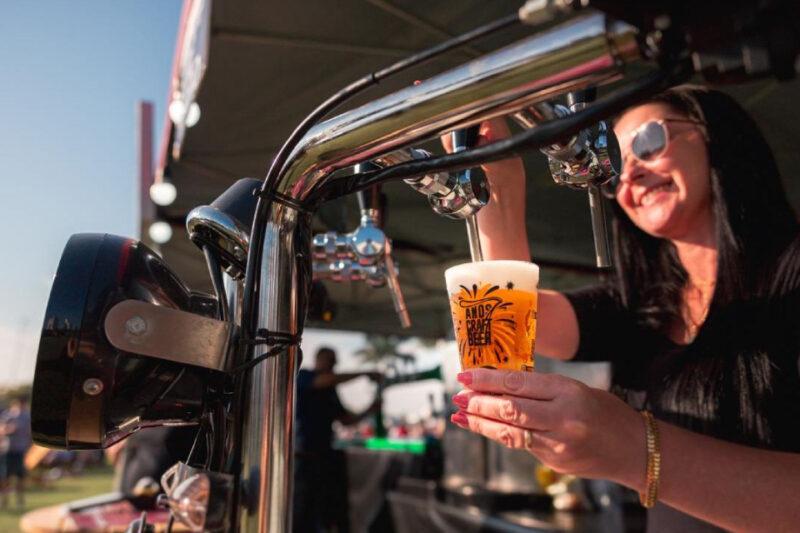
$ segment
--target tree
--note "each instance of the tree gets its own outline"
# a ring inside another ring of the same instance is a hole
[[[398,347],[406,339],[393,335],[388,335],[368,334],[366,337],[366,345],[354,353],[365,363],[370,363],[380,366],[395,366],[396,361],[406,365],[414,363],[415,359],[414,355],[400,352]]]

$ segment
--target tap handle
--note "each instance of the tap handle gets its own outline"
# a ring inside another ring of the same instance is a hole
[[[387,284],[392,297],[393,303],[403,328],[408,328],[412,325],[410,317],[399,282],[398,271],[392,255],[391,242],[388,238],[386,244],[385,267]]]
[[[398,271],[392,253],[391,241],[381,230],[381,234],[383,238],[382,247],[382,257],[386,283],[392,297],[394,307],[403,328],[409,328],[411,324],[410,316],[407,309],[400,285]],[[380,192],[380,187],[376,185],[368,190],[358,192],[359,207],[362,215],[362,224],[369,224],[371,219],[378,226],[382,225],[382,216]],[[356,172],[363,172],[381,168],[373,162],[366,162],[356,165]],[[362,233],[369,229],[376,233],[374,237],[377,241],[377,234],[375,230],[380,231],[379,229],[374,227],[360,228]],[[354,242],[359,240],[354,238]]]

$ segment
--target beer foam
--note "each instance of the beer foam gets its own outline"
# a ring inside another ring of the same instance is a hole
[[[469,288],[474,284],[482,285],[487,284],[496,285],[501,288],[511,288],[533,292],[537,289],[539,278],[539,267],[535,264],[530,262],[513,260],[495,260],[466,263],[454,266],[444,271],[448,294],[456,294],[462,285]]]

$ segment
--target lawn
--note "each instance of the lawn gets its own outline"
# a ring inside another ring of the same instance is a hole
[[[13,533],[19,531],[18,525],[20,517],[25,513],[34,509],[80,499],[99,494],[110,492],[112,484],[113,470],[109,467],[94,467],[77,476],[64,477],[46,488],[31,487],[26,493],[25,509],[17,509],[13,495],[10,496],[10,509],[0,510],[0,533]]]

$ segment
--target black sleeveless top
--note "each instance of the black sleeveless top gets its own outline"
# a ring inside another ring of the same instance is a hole
[[[694,341],[688,345],[677,345],[663,334],[641,325],[633,312],[623,307],[613,288],[597,286],[566,293],[578,318],[580,340],[575,361],[607,361],[612,363],[612,390],[634,408],[651,410],[656,418],[692,431],[739,444],[780,451],[800,453],[800,255],[800,246],[796,240],[781,258],[766,296],[729,304],[710,313]],[[648,514],[648,532],[693,532],[722,531],[714,526],[659,503]]]

